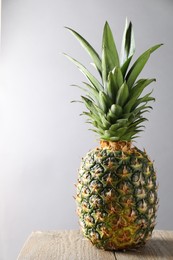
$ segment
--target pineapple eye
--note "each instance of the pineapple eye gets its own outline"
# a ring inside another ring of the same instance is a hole
[[[93,230],[89,230],[89,234],[91,238],[91,241],[94,242],[100,238],[99,233],[97,231]]]
[[[88,194],[90,194],[90,189],[88,187],[84,186],[83,188],[82,186],[81,193],[82,197],[85,197],[83,198],[88,197]]]
[[[144,213],[147,211],[147,206],[148,208],[147,202],[144,200],[140,200],[142,201],[139,201],[137,205],[138,205],[138,208],[139,212]]]
[[[150,217],[154,214],[154,212],[153,208],[149,208],[148,213]]]
[[[99,175],[104,172],[104,168],[102,167],[100,163],[96,163],[95,165],[90,168],[90,172],[91,171],[93,175]]]
[[[83,213],[86,212],[90,211],[89,210],[89,206],[87,200],[83,199],[80,204],[81,210]],[[78,207],[78,213],[79,211],[79,205]]]
[[[115,202],[118,197],[118,191],[117,193],[114,189],[110,188],[106,188],[108,189],[104,189],[101,194],[101,198],[102,197],[104,201],[112,201],[113,202],[114,200]]]
[[[119,179],[116,173],[114,172],[108,172],[106,173],[102,176],[101,181],[105,187],[116,187],[118,179]]]
[[[93,195],[89,198],[90,206],[92,206],[94,210],[95,209],[103,205],[103,202],[101,198],[96,195]]]
[[[120,193],[124,194],[128,194],[131,193],[132,187],[133,186],[129,183],[125,181],[123,182],[121,182],[118,186],[118,190],[119,188]]]
[[[92,215],[95,220],[96,218],[96,222],[100,221],[104,221],[104,219],[107,215],[107,213],[105,211],[101,210],[97,209],[99,210],[94,210],[91,215]],[[103,225],[103,222],[101,222],[100,225]]]
[[[151,220],[151,222],[150,227],[154,227],[156,224],[156,217],[152,217]]]
[[[94,220],[94,218],[88,214],[85,214],[84,217],[85,224],[88,226],[93,226]]]
[[[154,192],[151,191],[149,194],[149,201],[152,205],[155,201],[155,196]]]
[[[107,150],[105,149],[103,149],[101,154],[103,158],[104,157],[107,157]]]
[[[138,175],[140,174],[135,173],[134,175],[133,173],[132,180],[134,183],[139,181],[140,176]]]
[[[97,193],[100,189],[104,188],[103,187],[102,183],[96,180],[94,180],[90,182],[90,188],[92,192],[96,192]]]
[[[91,179],[91,175],[90,172],[83,172],[85,173],[81,176],[83,177],[81,178],[83,183],[85,184],[89,183]]]

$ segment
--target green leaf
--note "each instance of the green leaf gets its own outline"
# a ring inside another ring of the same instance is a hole
[[[99,113],[99,115],[101,119],[103,125],[106,129],[110,129],[109,128],[111,125],[109,121],[104,117],[106,116],[103,116],[103,115]]]
[[[119,126],[123,127],[121,126],[126,126],[128,122],[128,119],[124,118],[120,118],[122,119],[118,119],[117,122],[119,125]]]
[[[132,89],[129,96],[129,100],[125,106],[124,109],[124,113],[127,113],[131,111],[131,109],[135,103],[137,99],[141,94],[142,92],[145,88],[147,86],[154,81],[157,81],[154,79],[141,79],[141,81],[140,79]]]
[[[124,79],[125,76],[130,63],[133,56],[130,56],[121,67],[121,71]]]
[[[122,65],[127,61],[129,57],[132,57],[135,51],[135,50],[134,33],[133,32],[132,24],[130,21],[129,25],[127,19],[126,20],[125,28],[124,30],[122,42],[121,53],[121,63]]]
[[[119,127],[120,129],[120,125],[117,123],[114,124],[110,126],[112,127],[108,128],[112,131],[114,131],[118,129]]]
[[[146,87],[153,82],[157,80],[153,78],[154,79],[140,79],[140,80],[136,82],[135,86],[133,87],[130,93],[130,98],[137,97],[139,97],[140,96],[142,92],[145,88]]]
[[[102,76],[104,85],[105,85],[107,81],[107,77],[110,71],[112,71],[114,67],[119,67],[119,59],[116,47],[112,33],[112,32],[108,23],[106,21],[103,32],[102,47]]]
[[[117,94],[116,103],[122,107],[124,105],[128,98],[129,94],[128,86],[127,85],[125,81],[122,86],[120,88]]]
[[[113,84],[110,74],[108,77],[107,92],[107,93],[109,97],[112,101],[112,103],[115,99],[117,91],[116,85]]]
[[[127,131],[122,137],[121,135],[121,140],[126,141],[131,141],[132,137],[134,133],[133,132],[129,132],[129,130],[127,134]]]
[[[93,97],[96,104],[99,105],[99,94],[98,90],[97,90],[92,86],[89,84],[85,82],[82,83],[89,89],[86,89],[86,90],[89,94],[92,98]]]
[[[71,84],[70,86],[79,88],[80,89],[85,92],[88,92],[88,90],[80,86],[75,84]]]
[[[149,95],[153,92],[151,92],[149,93],[143,97],[142,97],[135,102],[135,107],[136,107],[140,104],[144,102],[146,102],[146,103],[150,101],[155,101],[155,98],[150,96]]]
[[[97,124],[99,128],[105,130],[103,129],[108,129],[110,126],[110,124],[106,119],[104,115],[102,110],[101,110],[93,104],[91,100],[83,96],[81,96],[81,97],[84,102],[86,107],[90,112],[88,115],[88,112],[84,112],[82,113],[88,116],[93,120],[91,121],[97,121]]]
[[[69,103],[84,103],[80,100],[73,100]]]
[[[107,91],[108,95],[112,101],[114,101],[118,90],[118,87],[115,81],[115,78],[112,72],[113,71],[111,71],[108,76]]]
[[[164,44],[158,44],[154,46],[149,49],[151,54],[153,52],[163,45]]]
[[[82,96],[81,97],[87,109],[93,113],[96,113],[96,108],[94,106],[92,101],[86,97]]]
[[[87,78],[92,84],[96,89],[98,91],[103,89],[103,87],[100,83],[86,68],[79,62],[73,58],[68,55],[64,53],[65,56],[75,64],[78,68]]]
[[[83,112],[82,115],[85,115],[92,119],[93,122],[97,122],[95,123],[95,127],[97,123],[97,128],[101,129],[102,131],[108,128],[104,126],[103,125],[101,118],[99,117],[100,116],[92,112]]]
[[[119,105],[115,104],[113,104],[109,110],[107,114],[107,117],[110,122],[113,123],[120,117],[122,113],[122,109]]]
[[[106,114],[108,110],[111,105],[111,102],[109,98],[103,91],[99,91],[99,101],[100,107]]]
[[[104,133],[101,137],[102,140],[106,140],[111,141],[109,140],[114,141],[118,141],[121,139],[119,137],[114,135],[114,132],[109,131],[111,130],[108,130],[104,131]]]
[[[114,138],[114,141],[118,141],[119,140],[119,136],[116,136],[116,131],[113,131],[109,129],[110,130],[106,130],[105,129],[104,134],[107,138],[108,136],[110,141],[110,138]]]
[[[137,107],[142,103],[145,103],[146,104],[150,101],[155,101],[155,98],[150,96],[152,94],[152,90],[151,92],[140,98],[136,100],[136,101],[132,108],[133,110]],[[151,106],[150,108],[152,108]]]
[[[101,129],[97,129],[99,128],[95,129],[88,129],[90,130],[100,135],[100,136],[104,134],[104,131]]]
[[[137,126],[143,122],[147,121],[149,120],[145,118],[141,118],[137,120],[129,125],[129,129],[127,130],[131,131],[134,127],[135,130]]]
[[[111,136],[109,140],[112,141],[119,141],[120,139],[120,137],[113,136],[112,138]]]
[[[91,100],[84,96],[81,96],[81,97],[83,101],[83,102],[88,110],[94,114],[100,116],[100,114],[104,116],[105,115],[102,109],[101,109],[91,101]]]
[[[128,119],[118,119],[120,120],[116,120],[116,123],[111,125],[111,127],[109,129],[112,131],[114,131],[125,126],[126,127],[127,127]]]
[[[88,97],[93,100],[93,103],[94,101],[97,105],[99,104],[98,101],[98,91],[93,87],[89,84],[85,82],[83,82],[88,89],[86,89],[78,85],[74,84],[70,85],[76,87],[82,90],[87,93],[89,94],[87,95],[86,93],[86,97]]]
[[[147,106],[145,103],[144,105],[142,105],[136,108],[135,109],[133,112],[133,116],[130,118],[136,118],[139,112],[141,114],[142,111],[146,109],[152,109],[152,107],[151,106]]]
[[[126,131],[127,131],[128,127],[122,127],[120,128],[115,131],[115,135],[118,136],[120,136],[121,138],[122,134],[123,136]]]
[[[91,85],[90,84],[86,82],[82,82],[88,89],[89,90],[93,93],[94,93],[94,95],[98,96],[99,91]]]
[[[122,118],[126,119],[130,119],[129,118],[132,114],[132,112],[128,113],[123,113]],[[124,111],[123,110],[123,112],[124,112]]]
[[[113,104],[109,110],[107,116],[108,120],[112,121],[110,122],[114,122],[121,116],[122,112],[122,108],[118,105],[116,104]]]
[[[116,98],[116,93],[117,95],[118,90],[121,86],[123,83],[123,76],[120,68],[119,67],[115,67],[110,73],[109,71],[108,77],[107,92],[109,96],[112,100],[113,101],[115,102]]]
[[[128,128],[126,132],[125,131],[125,135],[124,133],[122,137],[121,135],[121,140],[131,141],[133,139],[139,136],[135,136],[138,132],[142,132],[144,130],[135,130],[134,128],[130,129]]]
[[[129,88],[133,88],[132,87],[136,79],[144,67],[148,60],[150,56],[150,51],[148,51],[146,52],[140,56],[131,68],[126,77],[127,85],[128,83]]]
[[[104,134],[104,130],[107,128],[103,126],[102,121],[100,124],[100,122],[93,119],[92,119],[94,123],[93,124],[99,131],[100,132],[103,134]]]
[[[88,42],[78,33],[74,30],[68,27],[64,27],[67,29],[75,36],[82,46],[88,53],[92,59],[96,67],[100,74],[101,76],[102,74],[102,72],[101,59],[98,54]]]
[[[156,45],[152,47],[146,51],[141,55],[140,56],[133,65],[128,73],[126,77],[127,85],[130,87],[128,88],[132,88],[133,85],[138,76],[144,67],[148,60],[150,56],[150,54],[160,47],[163,44],[159,44],[157,45]]]
[[[80,115],[80,116],[85,115],[89,117],[91,116],[91,112],[89,112],[83,111]]]
[[[119,67],[115,67],[112,72],[112,78],[113,76],[114,85],[115,83],[117,87],[120,88],[122,86],[123,82],[124,82],[122,73],[120,68]]]
[[[143,125],[139,125],[142,123],[146,121],[149,121],[145,118],[140,118],[138,119],[134,122],[133,122],[129,125],[127,133],[132,132],[133,132],[133,135],[139,132],[143,131],[143,129],[141,130],[139,129],[144,128],[146,127]]]
[[[122,110],[123,111],[121,106],[117,104],[113,104],[111,107],[111,112],[116,115],[119,116],[122,114]]]

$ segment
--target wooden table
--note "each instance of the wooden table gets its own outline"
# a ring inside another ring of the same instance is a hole
[[[154,259],[169,260],[173,259],[173,231],[154,231],[153,236],[151,240],[147,242],[146,246],[141,249],[136,250],[132,251],[118,252],[114,252],[106,251],[98,249],[91,244],[91,242],[84,238],[81,233],[77,230],[71,231],[53,231],[45,232],[37,231],[32,233],[24,245],[17,259],[18,260],[116,260],[137,260],[135,259],[145,260]]]

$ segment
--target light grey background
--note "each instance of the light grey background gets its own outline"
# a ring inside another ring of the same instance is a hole
[[[85,1],[77,0],[2,0],[2,57],[0,105],[0,260],[14,260],[28,235],[34,230],[68,229],[79,228],[75,211],[75,203],[72,197],[75,193],[74,185],[81,157],[90,149],[98,145],[97,137],[91,132],[87,131],[88,125],[84,124],[85,119],[79,116],[82,109],[81,104],[70,104],[71,99],[78,99],[81,92],[69,85],[73,83],[79,84],[84,78],[73,64],[71,64],[60,52],[67,52],[85,64],[89,64],[90,60],[85,52],[69,32],[63,26],[69,26],[75,29],[88,39],[96,49],[100,52],[102,31],[106,19],[110,23],[119,49],[126,16],[133,21],[137,48],[136,55],[155,44],[162,42],[166,45],[153,54],[143,74],[146,77],[157,77],[157,83],[152,85],[157,102],[153,105],[154,109],[148,117],[150,121],[146,124],[146,130],[137,141],[136,145],[140,148],[145,147],[150,157],[154,159],[158,175],[160,204],[157,222],[157,229],[173,229],[172,184],[173,180],[172,163],[172,135],[173,131],[172,112],[173,88],[172,84],[173,32],[173,1],[169,0],[130,0],[107,0],[89,0]]]

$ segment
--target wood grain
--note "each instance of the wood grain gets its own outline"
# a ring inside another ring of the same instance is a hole
[[[67,231],[55,232],[57,231],[51,232],[41,232],[33,232],[25,244],[20,254],[19,255],[18,260],[116,260],[114,253],[96,249],[92,244],[81,235],[80,231]]]
[[[173,231],[153,231],[153,238],[147,242],[146,246],[140,249],[131,251],[115,252],[111,252],[100,250],[95,247],[86,239],[82,235],[78,230],[69,231],[55,231],[43,232],[37,231],[32,233],[26,242],[17,259],[18,260],[116,260],[134,260],[138,259],[143,260],[143,259],[148,260],[162,259],[163,260],[173,260]]]

